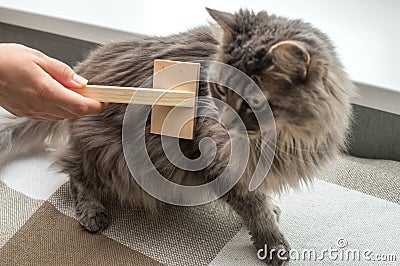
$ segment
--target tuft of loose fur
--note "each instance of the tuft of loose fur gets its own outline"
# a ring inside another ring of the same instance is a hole
[[[277,143],[272,167],[267,177],[257,190],[250,192],[248,186],[257,161],[261,143],[257,128],[248,106],[241,102],[238,96],[214,84],[200,84],[199,95],[221,99],[236,109],[251,133],[251,159],[246,170],[238,184],[222,198],[242,217],[250,232],[256,248],[263,248],[266,243],[269,248],[289,250],[290,246],[278,226],[279,209],[270,202],[269,194],[282,191],[290,186],[296,186],[301,182],[309,182],[314,173],[345,148],[345,138],[351,118],[350,98],[354,92],[354,88],[343,69],[327,36],[311,25],[299,20],[292,20],[262,12],[256,13],[242,9],[236,14],[207,9],[220,27],[213,25],[195,28],[186,32],[166,37],[137,36],[128,41],[108,44],[93,51],[86,60],[75,68],[76,72],[85,77],[93,84],[124,86],[138,86],[152,75],[153,59],[165,59],[181,61],[206,60],[215,60],[234,66],[248,75],[260,86],[272,109],[276,125]],[[58,153],[56,162],[64,172],[70,176],[71,191],[74,201],[77,218],[86,229],[92,232],[102,231],[109,223],[109,218],[100,195],[112,195],[129,204],[141,205],[153,211],[160,203],[143,191],[132,178],[123,154],[121,139],[123,119],[127,106],[122,104],[111,104],[99,114],[61,122],[40,122],[17,118],[1,119],[0,138],[1,156],[8,152],[21,153],[39,148],[63,131],[68,142]],[[149,127],[146,128],[146,141],[148,152],[154,164],[163,175],[174,182],[187,185],[212,181],[225,169],[229,155],[229,138],[223,128],[214,119],[197,119],[195,127],[196,135],[193,141],[181,140],[181,151],[190,158],[196,158],[199,154],[198,145],[201,138],[210,137],[217,143],[217,157],[206,169],[196,172],[185,172],[170,163],[163,152],[159,136],[149,134]],[[274,257],[268,263],[281,266],[286,262]],[[197,110],[204,113],[209,110]]]
[[[68,137],[67,129],[68,125],[64,122],[54,121],[36,121],[25,118],[20,118],[7,114],[2,114],[0,124],[0,166],[2,166],[10,160],[17,156],[42,152],[49,148],[54,149],[67,143]]]

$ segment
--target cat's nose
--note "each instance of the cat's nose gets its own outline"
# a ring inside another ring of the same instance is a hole
[[[227,107],[223,107],[222,111],[221,109],[220,111],[220,115],[219,120],[220,120],[219,122],[223,124],[224,124],[231,121],[233,118],[233,116]]]

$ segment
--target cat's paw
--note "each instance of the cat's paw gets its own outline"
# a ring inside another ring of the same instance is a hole
[[[84,211],[79,215],[78,216],[78,220],[81,225],[88,231],[93,233],[97,233],[102,231],[110,225],[110,220],[108,215],[105,210],[106,209],[89,209]]]

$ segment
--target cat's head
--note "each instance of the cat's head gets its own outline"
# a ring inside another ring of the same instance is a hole
[[[340,123],[340,127],[347,127],[350,107],[348,100],[350,83],[337,58],[333,46],[327,36],[309,24],[299,20],[293,20],[268,14],[264,12],[255,13],[247,10],[242,10],[234,14],[207,9],[212,17],[222,29],[219,51],[216,60],[232,66],[242,71],[254,80],[261,89],[271,107],[277,128],[290,128],[325,131],[335,123]],[[222,86],[213,85],[211,89],[213,96],[226,102],[238,112],[249,131],[256,130],[257,123],[250,107],[254,109],[262,108],[263,101],[251,94],[246,96],[247,102],[236,94]]]

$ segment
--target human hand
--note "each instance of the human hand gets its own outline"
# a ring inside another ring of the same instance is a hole
[[[87,80],[74,73],[74,71],[67,65],[55,59],[51,58],[36,50],[17,44],[0,44],[0,106],[16,116],[22,116],[40,120],[61,120],[67,118],[75,118],[79,116],[98,113],[107,105],[82,96],[70,89],[81,89],[86,86]]]

